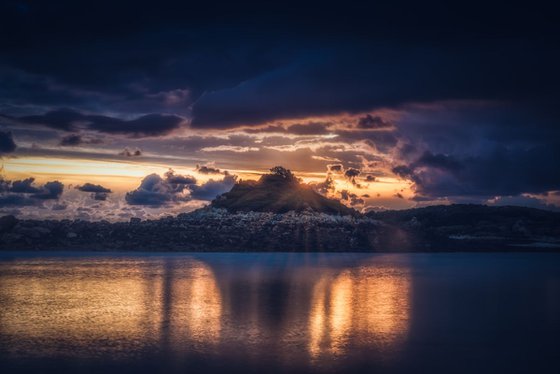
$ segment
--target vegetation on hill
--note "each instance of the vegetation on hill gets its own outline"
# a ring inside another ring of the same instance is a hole
[[[263,175],[258,181],[240,181],[227,193],[221,195],[212,202],[211,207],[225,209],[231,212],[244,212],[251,211],[262,212],[285,213],[291,211],[300,212],[306,210],[322,213],[338,215],[358,215],[355,210],[347,207],[338,201],[326,197],[318,193],[311,187],[303,183],[287,169],[278,166],[270,169],[271,173]]]

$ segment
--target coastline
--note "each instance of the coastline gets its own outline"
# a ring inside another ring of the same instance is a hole
[[[0,251],[13,250],[47,251],[144,252],[267,252],[389,253],[446,252],[560,252],[560,213],[517,207],[496,207],[457,205],[422,208],[414,210],[377,213],[354,216],[339,216],[306,211],[297,213],[243,212],[231,213],[221,209],[207,208],[157,220],[144,220],[134,219],[129,222],[96,222],[64,220],[60,221],[20,220],[12,216],[0,217]],[[503,218],[505,212],[509,217],[507,221]]]

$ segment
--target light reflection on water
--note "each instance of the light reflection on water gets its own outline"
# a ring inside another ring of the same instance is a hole
[[[406,338],[410,305],[410,281],[407,266],[391,267],[382,262],[353,263],[346,267],[324,266],[318,261],[277,266],[262,266],[258,260],[235,265],[219,261],[215,263],[190,256],[166,257],[27,259],[0,263],[1,333],[2,342],[12,356],[53,356],[94,357],[109,354],[113,357],[139,355],[146,349],[180,355],[196,352],[219,355],[222,350],[239,352],[256,360],[261,356],[272,356],[288,365],[293,360],[307,360],[312,366],[315,359],[327,360],[333,356],[347,354],[352,345],[359,345],[394,349]]]
[[[560,254],[403,254],[399,255],[331,254],[236,254],[122,255],[0,254],[0,372],[136,372],[303,372],[335,372],[352,370],[366,372],[527,372],[560,372],[560,361],[556,342],[560,332]]]
[[[312,305],[309,315],[309,353],[312,358],[319,358],[325,355],[347,355],[347,344],[348,340],[359,341],[366,345],[373,345],[380,349],[394,349],[407,335],[410,310],[410,276],[406,268],[396,269],[384,266],[370,266],[351,271],[346,269],[336,276],[325,275],[313,286]]]

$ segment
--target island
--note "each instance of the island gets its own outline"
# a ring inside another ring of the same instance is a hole
[[[206,207],[190,212],[154,220],[131,219],[127,222],[68,220],[20,220],[13,216],[0,217],[0,250],[68,250],[119,251],[183,251],[208,252],[213,251],[244,252],[248,251],[347,252],[430,252],[453,251],[560,251],[560,212],[513,206],[491,206],[467,204],[443,205],[411,209],[361,213],[319,193],[310,185],[304,183],[288,170],[281,167],[276,167],[256,181],[238,181],[230,191],[219,196]]]

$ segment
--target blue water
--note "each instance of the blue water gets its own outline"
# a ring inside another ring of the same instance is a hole
[[[193,254],[12,253],[0,253],[0,372],[94,372],[105,373],[146,372],[331,372],[352,371],[390,373],[560,373],[560,254],[532,253],[469,254],[461,253],[429,254]]]

